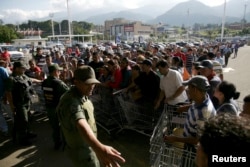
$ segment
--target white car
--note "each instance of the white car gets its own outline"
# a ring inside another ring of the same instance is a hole
[[[8,51],[10,55],[10,61],[12,62],[19,61],[23,59],[25,57],[23,52],[16,51],[18,50],[12,45],[0,45],[0,48],[1,52],[5,49],[3,48],[7,48]]]

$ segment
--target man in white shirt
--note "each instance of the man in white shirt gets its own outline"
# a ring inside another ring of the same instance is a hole
[[[48,67],[54,64],[52,61],[52,57],[49,55],[47,55],[46,58],[46,64],[43,65],[42,70],[44,74],[45,77],[43,78],[47,78],[48,75],[49,77],[49,72]]]
[[[159,71],[164,77],[161,78],[160,85],[161,92],[157,102],[155,106],[155,109],[157,109],[164,98],[165,96],[165,103],[171,105],[177,105],[175,104],[186,102],[188,98],[187,99],[187,95],[185,91],[185,88],[182,83],[183,81],[181,74],[177,71],[169,68],[169,64],[164,60],[162,60],[157,63],[157,67],[159,70]]]

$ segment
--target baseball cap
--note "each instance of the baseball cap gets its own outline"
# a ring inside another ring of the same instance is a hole
[[[25,68],[26,70],[27,67],[23,61],[16,61],[18,62],[14,62],[13,66],[14,70],[16,68]]]
[[[51,73],[55,71],[56,70],[62,70],[61,66],[60,68],[59,65],[55,63],[56,64],[53,64],[48,67],[49,73]]]
[[[203,60],[198,67],[199,68],[206,68],[213,69],[213,62],[210,60]]]
[[[79,59],[77,63],[77,65],[84,65],[85,63],[83,59]]]
[[[144,59],[146,60],[143,60],[142,64],[149,65],[147,66],[152,66],[152,61],[148,59]]]
[[[183,84],[185,86],[192,85],[196,87],[201,90],[206,91],[209,89],[210,85],[206,77],[200,75],[196,75],[198,76],[195,76],[189,80],[188,81],[184,81]]]
[[[96,78],[94,70],[89,66],[85,65],[87,66],[82,66],[75,70],[74,73],[74,79],[83,81],[84,82],[88,84],[99,83],[100,83]]]

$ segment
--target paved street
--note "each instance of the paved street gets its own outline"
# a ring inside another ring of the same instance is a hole
[[[228,67],[224,69],[224,79],[234,83],[235,84],[238,91],[242,93],[241,94],[239,99],[241,102],[243,98],[248,94],[250,94],[250,88],[249,90],[250,80],[250,75],[249,71],[250,67],[250,46],[246,46],[239,48],[238,57],[235,59],[231,58],[234,56],[232,54],[229,60]]]
[[[65,167],[70,167],[71,164],[65,155],[63,151],[53,151],[53,144],[50,137],[51,135],[51,131],[45,113],[38,113],[33,115],[32,129],[38,134],[38,138],[34,141],[34,145],[26,148],[14,145],[10,139],[5,137],[0,136],[0,167],[22,167],[26,166],[33,167],[52,167],[56,166]],[[111,145],[118,149],[126,159],[127,163],[122,166],[127,167],[145,167],[149,166],[149,137],[144,136],[140,134],[130,131],[123,131],[114,138],[110,137],[106,132],[99,128],[99,139],[103,142],[107,144]],[[224,76],[225,80],[231,81],[236,84],[237,88],[241,93],[240,100],[242,100],[245,95],[250,94],[250,90],[248,87],[250,82],[249,78],[250,74],[249,75],[250,59],[249,60],[250,46],[245,46],[239,49],[238,57],[235,59],[230,58],[229,62],[228,67],[223,70],[225,71]]]

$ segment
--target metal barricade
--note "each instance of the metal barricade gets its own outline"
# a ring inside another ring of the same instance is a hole
[[[163,144],[155,161],[151,166],[152,167],[194,167],[195,165],[195,160],[196,152],[183,148],[176,147],[171,144]]]
[[[154,129],[153,133],[150,139],[150,163],[151,167],[155,167],[176,166],[192,166],[195,155],[196,154],[191,151],[187,151],[184,147],[184,143],[176,142],[170,144],[166,143],[163,139],[164,135],[168,135],[172,134],[173,135],[182,136],[184,124],[186,119],[187,113],[188,112],[182,112],[180,113],[176,111],[181,105],[167,105],[167,103],[164,107],[164,110]]]
[[[110,134],[114,131],[118,129],[121,129],[119,117],[120,117],[119,112],[115,103],[115,97],[113,94],[113,92],[107,89],[100,89],[92,95],[90,96],[90,100],[91,100],[94,106],[94,109],[96,121],[97,125],[103,129],[108,133]]]
[[[46,111],[45,102],[43,91],[41,87],[41,84],[37,83],[35,84],[33,84],[33,86],[35,93],[36,94],[32,95],[31,102],[32,102],[31,107],[31,112],[33,112],[42,113]]]
[[[129,98],[129,97],[126,93],[120,92],[119,95],[117,93],[117,99],[119,103],[118,103],[120,110],[120,116],[122,125],[122,129],[129,129],[135,131],[139,133],[147,136],[151,136],[155,125],[155,120],[153,107],[154,106],[150,107],[146,105],[145,106],[137,104]]]

